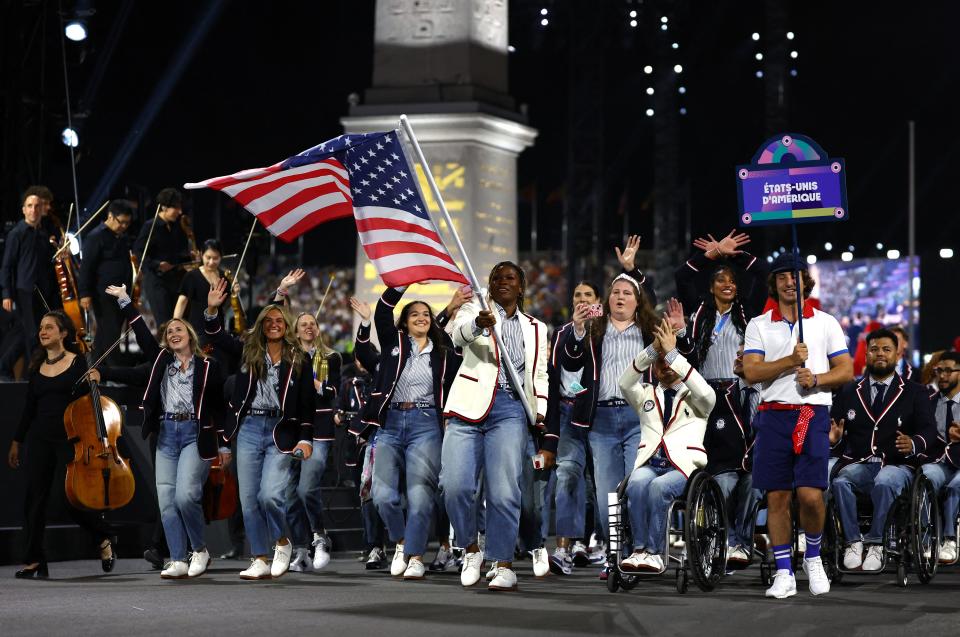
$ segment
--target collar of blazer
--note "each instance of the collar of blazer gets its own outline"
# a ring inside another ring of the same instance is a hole
[[[734,389],[737,389],[739,394],[739,383],[733,382],[727,389],[725,393],[725,399],[735,420],[740,428],[742,434],[746,437],[746,428],[740,417],[740,413],[741,401],[739,395],[735,400],[733,394]]]
[[[887,414],[903,393],[904,381],[898,374],[894,373],[894,376],[890,383],[887,393],[884,397],[886,405],[883,410],[879,415],[874,414],[869,406],[873,403],[870,397],[870,387],[869,374],[864,374],[857,385],[856,393],[866,413],[876,425]]]
[[[679,407],[689,392],[689,388],[684,385],[677,393],[674,398],[674,402],[672,408],[671,420],[663,428],[665,432],[675,421],[680,412]],[[664,395],[662,386],[658,383],[654,389],[654,395],[655,403],[659,416],[659,421],[662,426],[663,420],[663,403]]]

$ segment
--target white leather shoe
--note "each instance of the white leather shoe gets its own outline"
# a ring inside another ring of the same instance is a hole
[[[243,571],[240,572],[239,577],[245,580],[254,580],[271,579],[271,569],[264,559],[258,558],[253,558],[249,567]]]
[[[403,575],[407,567],[407,561],[404,556],[404,546],[401,544],[397,544],[394,553],[391,565],[391,575],[394,577],[399,577]]]
[[[485,578],[487,582],[491,581],[496,575],[497,564],[496,560],[489,565],[489,569],[486,573]]]
[[[481,550],[473,553],[465,553],[461,570],[461,584],[466,587],[475,585],[479,581],[483,560],[483,554]]]
[[[830,582],[827,576],[820,557],[809,559],[804,559],[803,563],[803,567],[809,581],[809,589],[811,594],[815,595],[827,594],[830,590]]]
[[[727,561],[736,563],[745,564],[750,561],[750,556],[747,550],[742,546],[728,548]]]
[[[867,548],[867,552],[862,564],[863,571],[875,572],[880,571],[883,565],[883,547],[879,545],[869,545]]]
[[[421,559],[410,559],[406,568],[402,575],[404,580],[421,580],[425,578],[426,568]]]
[[[287,545],[276,545],[275,551],[269,574],[274,578],[278,578],[285,574],[288,570],[293,550],[292,544],[288,541]]]
[[[311,560],[308,549],[304,548],[295,548],[293,551],[292,558],[289,565],[288,570],[294,572],[305,572],[311,565]]]
[[[654,572],[663,572],[665,569],[662,557],[658,554],[646,553],[643,559],[639,570]]]
[[[645,551],[636,551],[620,562],[620,569],[626,572],[633,572],[641,570],[641,565],[645,563],[645,559],[647,555]]]
[[[549,556],[546,548],[534,549],[531,553],[532,557],[532,567],[535,577],[545,577],[550,571],[550,565]]]
[[[943,563],[952,563],[957,561],[958,553],[957,541],[954,539],[946,539],[941,547],[939,551],[939,561]]]
[[[510,568],[504,567],[497,567],[495,576],[488,585],[488,590],[497,591],[517,591],[517,579],[515,574]]]
[[[847,546],[844,551],[843,562],[844,568],[848,570],[853,570],[861,567],[863,563],[863,545],[861,541],[856,541]]]
[[[205,548],[201,551],[196,551],[192,553],[189,566],[188,575],[190,577],[196,577],[201,575],[205,572],[212,560],[207,549]]]
[[[183,579],[188,577],[189,568],[187,562],[178,560],[176,561],[171,561],[161,573],[160,576],[163,579]]]
[[[314,548],[314,555],[312,561],[312,567],[315,572],[321,570],[329,564],[331,557],[330,552],[331,544],[330,540],[327,536],[317,533],[313,533],[314,538],[312,544]]]
[[[765,591],[765,596],[780,599],[784,599],[792,596],[796,594],[796,583],[794,575],[788,570],[779,568],[776,572],[772,586]]]

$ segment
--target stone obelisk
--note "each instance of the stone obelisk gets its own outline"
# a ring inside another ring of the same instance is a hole
[[[378,0],[376,7],[373,84],[340,122],[348,134],[398,129],[400,114],[407,114],[430,166],[417,165],[423,194],[455,260],[460,258],[422,171],[431,170],[478,277],[484,280],[495,262],[517,259],[516,160],[519,153],[534,142],[537,131],[528,126],[507,92],[508,18],[507,0]],[[355,287],[358,297],[374,304],[384,287],[358,243]],[[439,309],[446,305],[455,290],[454,283],[434,282],[413,286],[404,300],[423,299]]]

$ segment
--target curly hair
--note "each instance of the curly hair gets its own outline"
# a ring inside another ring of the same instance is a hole
[[[696,311],[693,321],[696,327],[695,340],[693,347],[692,358],[696,365],[700,365],[706,360],[707,354],[712,344],[711,336],[715,327],[717,308],[715,298],[712,293],[706,295],[701,307]],[[737,294],[734,298],[730,310],[730,320],[737,331],[740,339],[744,339],[746,327],[748,322],[746,312],[740,295],[738,286]],[[721,275],[726,274],[737,284],[736,274],[729,265],[721,265],[713,271],[711,278],[711,287]]]
[[[803,295],[804,299],[809,298],[811,293],[817,283],[807,271],[802,269],[801,275],[803,290]],[[779,298],[776,287],[776,277],[778,273],[769,273],[767,281],[768,289],[768,293],[770,297],[779,302]]]
[[[641,331],[644,343],[648,344],[654,342],[653,328],[659,323],[659,319],[645,291],[636,285],[631,284],[630,288],[637,297],[637,307],[634,313],[633,321]],[[610,312],[610,297],[613,285],[617,282],[616,278],[611,285],[603,302],[604,310],[604,315],[593,321],[590,330],[591,338],[595,343],[604,337],[609,320]]]
[[[242,355],[242,369],[251,371],[259,379],[263,379],[266,374],[266,367],[265,362],[267,341],[263,325],[265,318],[270,312],[275,310],[280,312],[286,325],[283,341],[281,358],[293,368],[294,376],[298,374],[304,355],[292,325],[292,320],[284,305],[272,304],[263,308],[252,327],[244,335],[244,343]]]
[[[503,267],[511,267],[517,272],[520,283],[520,293],[517,300],[518,307],[522,312],[524,309],[524,294],[527,285],[524,270],[518,265],[511,261],[503,261],[494,265],[491,270],[488,279],[488,289],[492,289],[494,277],[499,269]]]

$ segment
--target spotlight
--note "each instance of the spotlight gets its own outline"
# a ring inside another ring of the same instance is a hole
[[[771,263],[775,260],[774,259],[772,256],[768,256],[767,258],[767,262],[770,263]]]
[[[649,65],[645,65],[647,66],[644,66],[643,71],[645,74],[652,74],[653,70],[653,67]]]
[[[883,243],[878,242],[876,245],[876,248],[878,251],[883,250]]]
[[[832,243],[828,242],[827,241],[824,245],[824,249],[828,251],[832,250],[833,246],[832,247]]]
[[[786,34],[786,37],[788,40],[792,40],[796,37],[795,36],[794,32],[790,31],[789,30]]]
[[[663,16],[662,18],[661,16],[661,23],[666,24],[668,23],[669,19],[667,16]]]
[[[851,244],[852,245],[848,245],[848,251],[853,252],[855,251],[855,246]]]
[[[548,15],[548,11],[549,12],[547,8],[542,8],[540,12],[541,15],[544,16]]]
[[[648,87],[646,90],[646,94],[649,95],[653,95],[654,93],[655,92],[653,87]]]
[[[637,16],[637,11],[635,10],[631,10],[629,13],[629,17],[632,18],[636,18]]]
[[[761,52],[757,52],[755,55],[755,59],[758,61],[762,61],[763,59],[763,55]]]
[[[685,115],[687,114],[687,110],[686,107],[681,107],[679,110],[679,111],[681,115]]]
[[[816,255],[810,254],[812,255],[808,255],[806,260],[809,265],[813,265],[817,263],[817,259]]]
[[[794,50],[791,50],[789,54],[790,58],[793,59],[797,59],[798,57],[798,51]]]
[[[673,68],[674,72],[678,74],[682,73],[683,69],[682,65],[678,64],[676,64]]]
[[[87,35],[87,30],[85,24],[81,21],[77,20],[73,20],[65,25],[65,34],[68,39],[75,42],[80,42],[86,39]]]
[[[516,52],[516,48],[512,45],[508,45],[507,49],[509,53],[513,53]]]
[[[753,41],[759,41],[760,38],[760,34],[757,32],[753,32],[751,37]]]
[[[64,129],[61,134],[61,139],[63,144],[69,147],[77,147],[79,143],[79,138],[77,132],[73,129],[68,127]]]
[[[900,251],[896,249],[891,249],[887,250],[886,255],[888,259],[899,259],[900,257]]]
[[[798,74],[797,69],[790,69],[789,73],[791,77],[797,77]]]
[[[841,260],[844,262],[849,262],[853,260],[853,254],[850,252],[846,251],[841,254]]]
[[[631,20],[629,24],[632,27],[637,27],[638,23],[637,20]]]
[[[953,258],[954,252],[952,248],[942,248],[939,252],[939,256],[944,259],[948,259]]]
[[[679,48],[679,44],[677,42],[673,42],[671,45],[671,48],[675,50],[676,50]]]
[[[654,114],[654,109],[652,108],[647,108],[645,112],[648,117],[652,117]]]
[[[543,18],[540,22],[541,26],[548,26],[549,22],[549,21],[547,18]]]
[[[763,71],[761,70],[757,70],[755,74],[757,78],[763,78]]]
[[[668,28],[667,24],[662,24],[661,26],[661,30],[663,31],[667,31],[668,29]]]
[[[686,93],[686,89],[685,86],[682,86],[678,87],[678,93],[680,94],[684,94]]]

